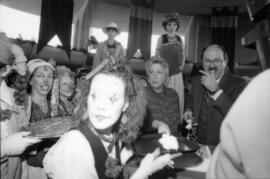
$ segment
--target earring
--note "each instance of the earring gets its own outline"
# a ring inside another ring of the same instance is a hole
[[[126,116],[125,112],[123,112],[121,120],[122,123],[125,124],[127,123],[128,119],[127,114]]]

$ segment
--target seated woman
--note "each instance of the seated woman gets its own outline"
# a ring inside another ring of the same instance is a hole
[[[60,139],[48,152],[43,162],[47,174],[49,178],[58,179],[85,179],[89,178],[93,179],[116,178],[123,178],[122,170],[125,163],[132,154],[129,144],[134,141],[142,124],[146,101],[144,97],[144,89],[140,82],[136,79],[123,67],[113,67],[112,69],[108,69],[98,73],[92,79],[89,92],[86,102],[79,105],[88,107],[87,113],[88,119],[82,122],[78,129],[70,131],[63,135]],[[144,178],[156,171],[171,163],[172,158],[178,156],[168,154],[158,157],[160,152],[156,151],[146,156],[143,160],[140,166],[131,178],[136,179]],[[81,117],[85,114],[83,110]]]
[[[41,59],[33,59],[27,63],[27,65],[29,73],[29,84],[28,91],[27,89],[30,99],[30,103],[27,107],[31,109],[30,112],[30,122],[32,122],[46,118],[51,116],[50,115],[51,111],[51,107],[48,99],[48,95],[52,88],[53,83],[54,79],[54,68],[52,65],[45,61]]]
[[[157,128],[159,133],[171,133],[172,135],[179,136],[178,126],[180,123],[180,119],[179,104],[178,95],[174,89],[166,87],[167,82],[169,73],[169,67],[167,62],[163,58],[155,57],[151,57],[146,63],[146,71],[148,79],[148,84],[146,88],[147,107],[148,111],[143,129],[143,132],[146,133],[152,132]]]
[[[33,59],[27,63],[28,70],[29,76],[29,85],[27,90],[29,96],[28,103],[26,111],[26,115],[29,119],[30,123],[48,118],[51,116],[51,111],[52,111],[49,99],[48,98],[53,85],[54,77],[54,70],[55,70],[53,66],[47,62],[41,59]],[[46,152],[45,153],[44,149],[53,145],[47,141],[43,141],[43,142],[29,149],[29,151],[33,151],[34,155],[26,155],[28,166],[25,174],[24,172],[23,175],[30,179],[33,178],[33,179],[40,178],[38,179],[46,178],[45,174],[43,171],[41,162]]]
[[[67,115],[72,115],[74,107],[74,105],[70,99],[74,93],[75,85],[75,79],[74,74],[68,67],[64,66],[57,66],[56,71],[56,78],[59,79],[59,91],[60,95],[59,102],[58,111],[58,115],[62,116]]]

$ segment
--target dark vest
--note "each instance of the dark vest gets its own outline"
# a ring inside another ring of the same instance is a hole
[[[174,58],[170,58],[170,54],[169,57],[163,57],[167,62],[169,66],[169,76],[175,75],[176,74],[180,72],[179,65],[181,64],[178,62],[183,60],[183,59],[181,60],[179,59],[176,61],[172,59],[176,59]],[[162,37],[162,44],[166,44],[169,43],[168,37],[167,34],[163,34]],[[175,35],[178,42],[181,44],[180,52],[181,54],[183,49],[181,49],[182,47],[182,42],[181,38],[177,35]],[[163,56],[162,54],[161,52],[161,56]],[[179,57],[182,58],[182,56]]]
[[[167,34],[163,34],[162,37],[162,44],[165,44],[169,42],[168,39],[168,38]],[[176,34],[177,42],[178,40],[181,44],[182,43],[181,38],[177,35]]]
[[[197,131],[198,142],[202,144],[207,144],[207,129],[209,121],[209,117],[213,111],[213,110],[210,103],[210,98],[206,92],[204,92],[204,93],[200,110],[199,115]]]
[[[107,159],[108,155],[104,146],[98,136],[97,136],[91,131],[86,123],[82,122],[79,126],[78,130],[85,136],[89,143],[92,149],[94,158],[95,160],[95,166],[99,179],[111,179],[106,176],[105,175],[105,169],[106,171],[105,163]],[[120,154],[119,150],[116,149],[116,152],[117,158],[121,159],[120,158]],[[123,179],[123,173],[120,173],[120,174],[117,179]]]

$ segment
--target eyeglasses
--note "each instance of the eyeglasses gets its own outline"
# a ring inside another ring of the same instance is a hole
[[[217,58],[213,60],[207,59],[203,59],[203,64],[208,66],[209,65],[212,63],[215,65],[220,65],[222,62],[222,60],[218,58]]]

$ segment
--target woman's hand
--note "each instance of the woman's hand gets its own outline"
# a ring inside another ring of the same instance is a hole
[[[30,132],[22,131],[24,132],[19,132],[12,135],[7,138],[2,140],[1,143],[1,158],[4,156],[9,156],[18,155],[24,152],[24,151],[28,146],[32,145],[41,141],[39,138],[34,137],[30,137]]]
[[[163,168],[166,166],[173,167],[174,163],[172,160],[173,159],[182,155],[182,153],[168,154],[160,155],[160,150],[158,147],[154,152],[146,155],[141,162],[139,167],[132,176],[131,179],[139,179],[146,178],[150,175]]]

